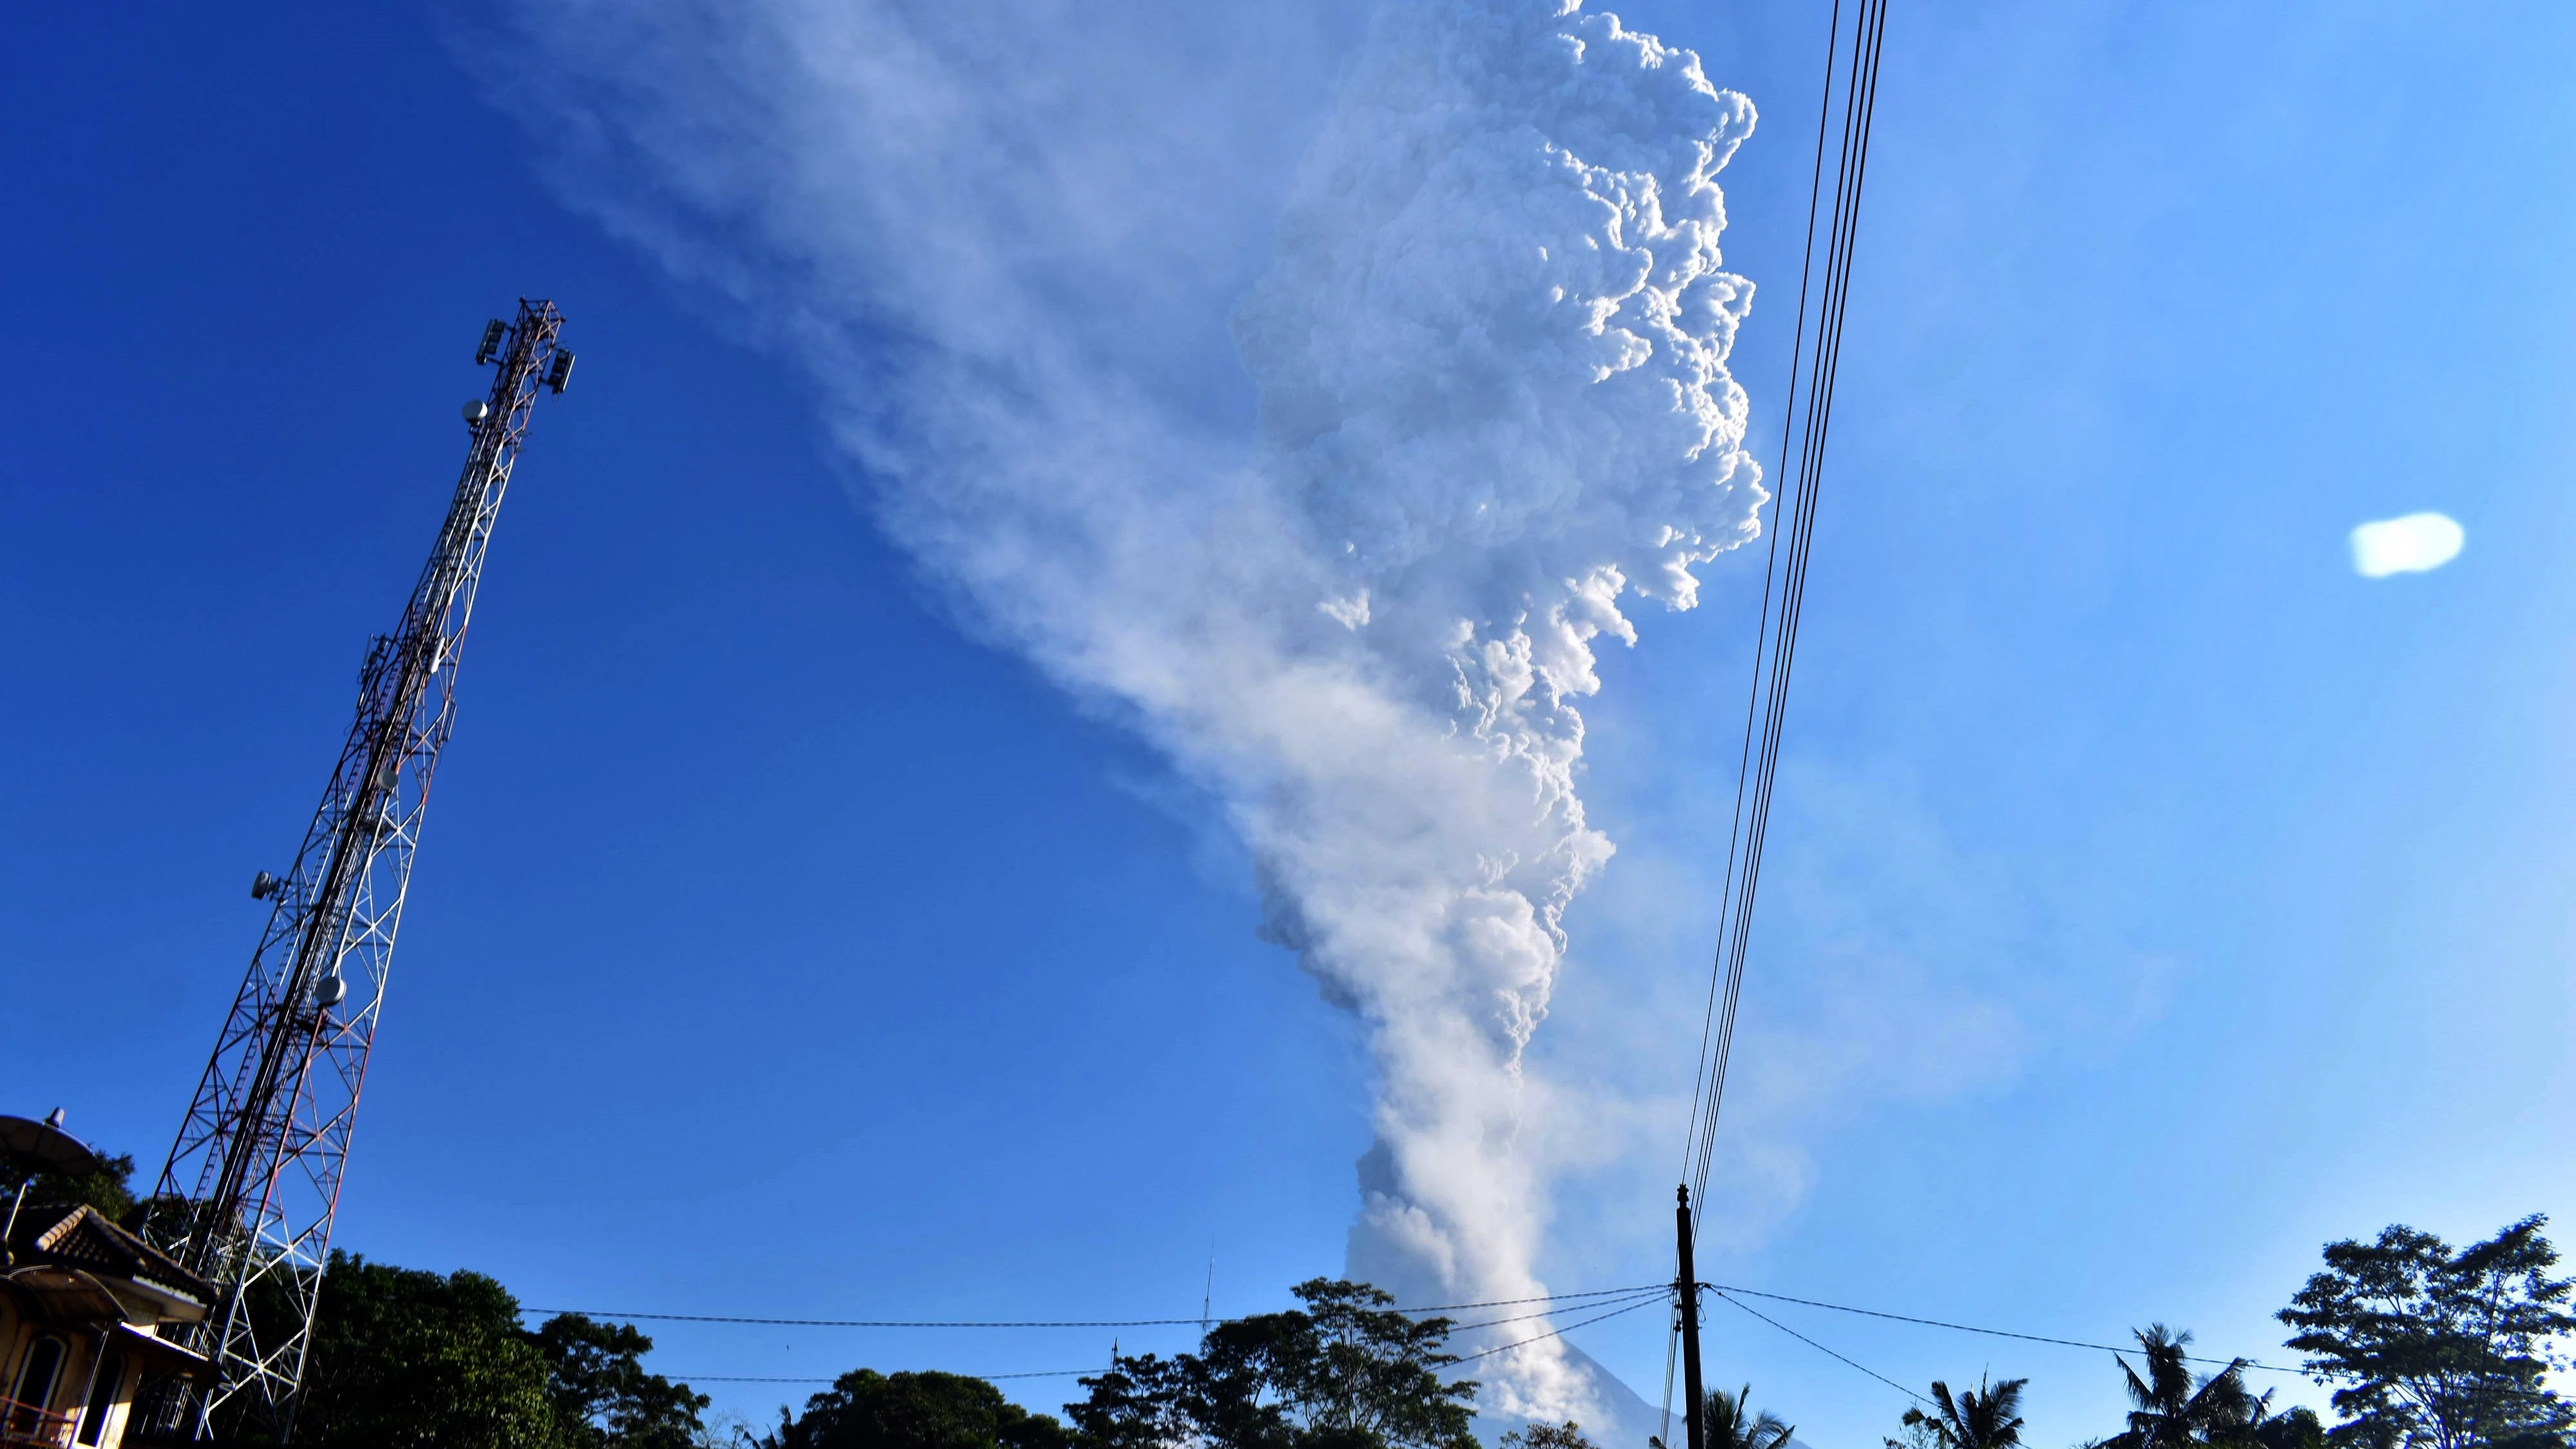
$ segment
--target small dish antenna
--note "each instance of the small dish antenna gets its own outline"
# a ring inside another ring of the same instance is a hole
[[[10,1204],[6,1225],[0,1227],[0,1257],[7,1257],[7,1241],[13,1233],[19,1209],[34,1179],[46,1171],[79,1176],[101,1171],[101,1164],[91,1150],[62,1130],[64,1111],[58,1107],[42,1122],[14,1116],[0,1116],[0,1154],[6,1154],[20,1178]]]
[[[99,1170],[100,1164],[90,1149],[61,1129],[64,1113],[58,1108],[43,1122],[12,1116],[0,1116],[0,1151],[12,1157],[20,1168],[80,1175]]]

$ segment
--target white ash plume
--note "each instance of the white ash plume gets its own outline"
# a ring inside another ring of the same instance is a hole
[[[1551,0],[1421,0],[1377,13],[1290,185],[1287,203],[1240,193],[1246,126],[1224,125],[1230,82],[1275,59],[1282,38],[1181,11],[1074,17],[1039,0],[993,0],[972,24],[894,0],[683,5],[642,21],[598,2],[530,8],[521,24],[568,74],[566,185],[677,270],[757,305],[841,405],[838,433],[872,471],[886,525],[997,630],[1081,696],[1112,704],[1217,796],[1259,862],[1268,934],[1368,1025],[1381,1080],[1348,1269],[1418,1303],[1535,1296],[1550,1169],[1520,1139],[1546,1092],[1522,1067],[1566,949],[1562,913],[1612,852],[1585,820],[1576,778],[1599,637],[1635,643],[1627,598],[1691,607],[1695,566],[1754,537],[1761,475],[1743,448],[1747,402],[1724,364],[1752,287],[1721,268],[1718,171],[1754,123],[1750,103],[1707,82],[1694,55]],[[1211,415],[1189,329],[1242,282],[1209,256],[1253,256],[1274,213],[1276,254],[1234,308],[1233,344],[1260,398],[1257,439]],[[1552,1339],[1484,1363],[1487,1412],[1581,1418],[1587,1382]]]

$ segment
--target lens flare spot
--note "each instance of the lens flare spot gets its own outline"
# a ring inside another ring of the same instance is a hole
[[[2349,537],[2354,569],[2361,577],[2377,579],[2401,573],[2423,572],[2438,568],[2454,559],[2462,550],[2466,534],[2459,523],[2440,512],[2421,512],[2390,519],[2365,523],[2353,529]]]

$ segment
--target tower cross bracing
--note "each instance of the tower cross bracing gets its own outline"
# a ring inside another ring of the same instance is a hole
[[[475,360],[499,365],[486,400],[466,405],[469,451],[435,544],[394,633],[373,638],[359,677],[354,719],[293,863],[283,877],[260,873],[252,892],[273,905],[155,1190],[146,1235],[218,1287],[217,1300],[190,1345],[213,1361],[214,1382],[171,1392],[156,1414],[164,1427],[211,1437],[218,1423],[290,1437],[362,1086],[376,1033],[433,773],[453,724],[457,668],[494,525],[541,390],[563,391],[574,357],[558,343],[564,319],[550,301],[521,301],[514,321],[490,323]]]

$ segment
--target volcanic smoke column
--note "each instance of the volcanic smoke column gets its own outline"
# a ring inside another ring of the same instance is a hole
[[[1243,195],[1244,104],[1272,15],[1028,0],[669,0],[657,7],[531,0],[517,20],[546,69],[496,93],[562,108],[545,132],[573,198],[682,275],[755,315],[822,383],[881,523],[942,583],[1067,689],[1128,721],[1220,800],[1260,867],[1267,931],[1369,1028],[1381,1085],[1348,1267],[1417,1304],[1534,1295],[1550,1167],[1520,1130],[1547,1102],[1521,1065],[1566,948],[1562,914],[1611,853],[1574,789],[1597,639],[1635,640],[1626,602],[1693,605],[1693,566],[1754,537],[1761,475],[1743,450],[1747,402],[1724,365],[1752,288],[1721,269],[1718,171],[1754,124],[1749,103],[1706,82],[1696,57],[1555,0],[1388,0],[1301,165],[1267,272],[1245,297],[1214,262],[1260,245],[1242,219],[1277,200]],[[1483,1408],[1552,1419],[1587,1415],[1586,1391],[1553,1340],[1478,1365]],[[1257,441],[1213,424],[1196,325],[1226,304],[1262,409]]]
[[[1574,788],[1584,726],[1573,701],[1598,690],[1592,643],[1603,634],[1636,641],[1621,601],[1632,594],[1684,609],[1696,602],[1692,566],[1753,537],[1763,490],[1743,446],[1747,402],[1724,364],[1752,287],[1721,269],[1722,199],[1713,177],[1754,123],[1750,103],[1708,85],[1695,56],[1596,16],[1508,0],[1451,0],[1384,13],[1332,121],[1309,155],[1283,227],[1280,260],[1238,312],[1238,345],[1261,390],[1266,474],[1333,583],[1316,608],[1344,633],[1380,699],[1385,733],[1297,751],[1275,792],[1238,812],[1267,875],[1271,930],[1338,999],[1370,1020],[1382,1082],[1348,1267],[1415,1303],[1517,1297],[1542,1291],[1531,1272],[1544,1220],[1544,1167],[1515,1146],[1527,1091],[1520,1058],[1548,1007],[1568,903],[1611,854]],[[1554,1341],[1519,1351],[1486,1406],[1551,1418],[1579,1411],[1582,1397]]]

